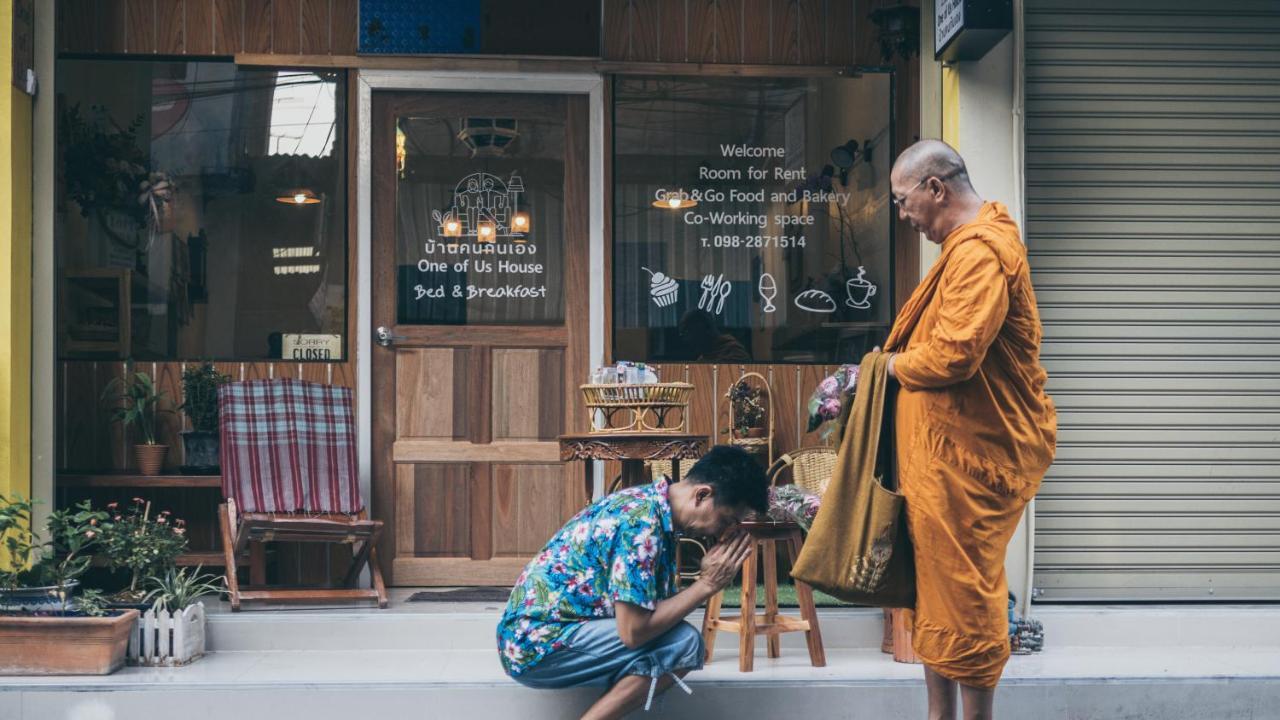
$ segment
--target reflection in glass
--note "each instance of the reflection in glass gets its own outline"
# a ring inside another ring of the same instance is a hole
[[[397,182],[396,236],[397,240],[397,321],[402,324],[487,324],[534,325],[563,323],[564,122],[544,119],[400,117],[396,126],[404,138],[404,164]]]
[[[58,194],[56,232],[60,295],[60,356],[69,358],[200,359],[295,359],[284,354],[287,336],[325,336],[340,348],[346,333],[346,143],[344,81],[342,73],[242,68],[223,62],[67,60],[58,63]]]
[[[828,362],[852,360],[884,338],[892,318],[892,211],[889,205],[890,99],[888,75],[870,73],[857,78],[787,79],[617,77],[614,86],[614,194],[613,315],[615,357],[633,360],[715,362]]]

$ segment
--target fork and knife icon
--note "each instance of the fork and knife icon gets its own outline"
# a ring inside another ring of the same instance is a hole
[[[724,279],[722,274],[717,276],[708,274],[701,281],[700,286],[702,293],[699,300],[698,308],[716,315],[722,314],[725,302],[732,289],[730,281]]]

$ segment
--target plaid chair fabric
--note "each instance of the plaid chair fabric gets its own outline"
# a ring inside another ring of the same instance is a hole
[[[218,389],[223,493],[246,512],[311,512],[356,513],[363,508],[358,486],[354,413],[351,389],[289,379],[269,379],[227,383]]]

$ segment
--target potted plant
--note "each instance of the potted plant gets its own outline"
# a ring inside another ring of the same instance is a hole
[[[729,398],[732,405],[733,425],[732,429],[735,438],[763,438],[767,432],[764,423],[767,413],[764,403],[764,390],[753,386],[744,381],[739,381],[729,390]]]
[[[111,596],[111,601],[123,604],[136,604],[144,602],[146,593],[142,580],[149,575],[162,575],[173,566],[178,556],[187,549],[184,521],[172,518],[168,511],[162,511],[153,518],[151,514],[151,503],[134,497],[132,503],[122,510],[116,502],[108,504],[109,515],[103,520],[98,550],[112,570],[129,570],[131,575],[128,587]]]
[[[100,592],[86,591],[73,598],[78,579],[89,566],[106,514],[92,509],[88,501],[50,514],[46,527],[49,539],[44,541],[31,527],[31,503],[25,499],[0,497],[0,536],[9,555],[0,564],[0,648],[0,675],[27,674],[109,674],[123,665],[129,633],[138,615],[136,610],[105,610]]]
[[[170,566],[162,574],[147,576],[146,581],[147,593],[144,600],[152,605],[141,615],[129,645],[128,656],[130,662],[142,665],[183,665],[198,659],[206,652],[206,619],[202,596],[222,593],[224,577],[202,572],[202,565],[193,569]]]
[[[219,386],[229,381],[231,377],[218,372],[211,363],[206,362],[199,366],[187,369],[182,376],[184,402],[180,408],[191,421],[192,430],[181,432],[185,461],[182,467],[183,473],[202,474],[218,474],[220,467],[220,442],[217,392]]]
[[[142,437],[143,443],[134,445],[136,458],[140,472],[144,475],[159,475],[169,446],[157,443],[157,421],[160,415],[171,411],[160,406],[167,396],[165,391],[158,389],[151,377],[144,372],[136,372],[130,380],[116,378],[104,388],[103,398],[113,398],[117,405],[113,420],[135,426]]]

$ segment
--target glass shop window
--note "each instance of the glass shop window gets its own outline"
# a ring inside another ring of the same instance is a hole
[[[59,291],[59,351],[61,358],[160,360],[207,359],[343,360],[347,330],[347,224],[345,76],[341,73],[239,67],[230,63],[79,60],[63,59],[57,65],[57,183],[56,232]]]
[[[891,166],[891,88],[888,74],[868,73],[856,78],[720,78],[616,77],[614,83],[613,326],[614,357],[646,361],[814,363],[849,361],[884,340],[892,320],[893,252],[889,174]]]

